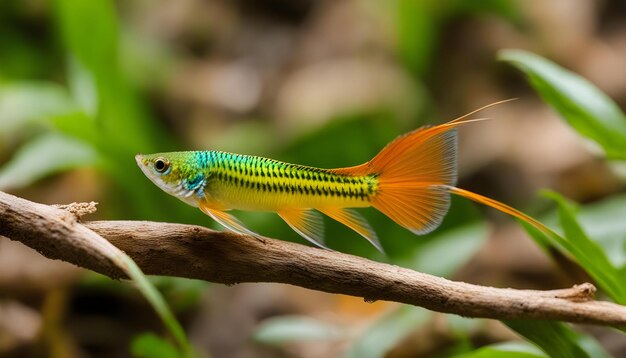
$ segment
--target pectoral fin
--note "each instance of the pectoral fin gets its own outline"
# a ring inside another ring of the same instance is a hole
[[[322,248],[327,248],[324,244],[324,228],[322,216],[317,212],[311,209],[304,209],[292,208],[282,210],[277,213],[289,226],[301,236],[316,245]]]
[[[384,253],[384,251],[377,236],[377,235],[363,216],[354,210],[341,208],[320,208],[319,211],[355,231],[366,239],[381,252]]]
[[[229,230],[237,233],[242,234],[254,236],[258,238],[262,236],[256,233],[245,227],[243,223],[234,216],[224,211],[219,210],[211,208],[206,205],[201,203],[199,206],[200,210],[212,218],[220,224]]]

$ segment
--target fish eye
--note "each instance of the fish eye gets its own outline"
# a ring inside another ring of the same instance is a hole
[[[157,158],[154,162],[154,167],[157,172],[162,173],[166,171],[169,167],[169,162],[167,159],[163,158]]]

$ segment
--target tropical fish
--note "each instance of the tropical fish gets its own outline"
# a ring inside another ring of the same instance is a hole
[[[450,206],[450,194],[456,194],[495,208],[530,223],[542,231],[548,230],[545,226],[515,209],[492,199],[455,187],[457,180],[457,126],[486,119],[466,119],[480,110],[506,101],[501,101],[483,107],[454,120],[440,125],[422,127],[398,137],[390,143],[371,160],[358,166],[334,169],[324,169],[288,163],[262,157],[217,151],[196,151],[161,153],[135,156],[137,163],[146,176],[164,191],[199,209],[228,229],[238,233],[260,237],[227,211],[232,209],[275,212],[295,231],[304,238],[321,247],[325,247],[322,213],[352,229],[366,239],[382,252],[383,248],[374,230],[354,208],[373,207],[403,227],[418,235],[429,233],[440,225]]]

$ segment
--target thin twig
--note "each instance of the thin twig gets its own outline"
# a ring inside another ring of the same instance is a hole
[[[481,317],[505,320],[518,319],[556,320],[622,327],[626,326],[626,307],[609,302],[592,300],[596,288],[588,283],[564,289],[543,291],[488,287],[453,281],[403,268],[333,251],[319,249],[274,239],[258,239],[227,232],[217,232],[200,226],[138,221],[100,221],[79,223],[73,215],[62,209],[35,203],[0,192],[0,234],[21,242],[36,249],[46,257],[64,260],[115,278],[123,277],[123,273],[104,258],[81,249],[80,242],[89,238],[84,232],[95,232],[131,256],[146,273],[200,279],[208,281],[229,284],[245,282],[276,282],[290,284],[326,292],[352,295],[371,300],[388,300],[424,307],[431,310],[469,317]]]

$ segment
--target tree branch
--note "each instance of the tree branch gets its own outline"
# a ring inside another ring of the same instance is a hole
[[[453,281],[395,266],[341,253],[268,238],[263,240],[227,232],[217,232],[200,226],[140,221],[99,221],[79,223],[78,215],[93,211],[93,205],[81,204],[57,207],[38,204],[0,192],[0,234],[28,245],[47,257],[67,261],[114,278],[124,277],[123,273],[108,259],[92,249],[94,239],[102,237],[131,256],[147,274],[177,276],[228,284],[247,282],[274,282],[290,284],[320,291],[363,297],[367,300],[387,300],[419,306],[436,311],[470,317],[480,317],[504,320],[517,319],[533,319],[554,320],[625,327],[626,323],[626,307],[609,302],[592,300],[596,289],[592,284],[586,283],[566,289],[542,291],[487,287]]]

